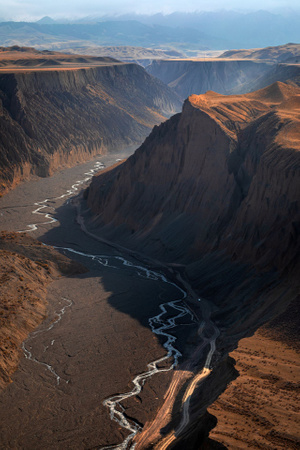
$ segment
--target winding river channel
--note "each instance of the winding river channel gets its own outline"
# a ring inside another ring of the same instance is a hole
[[[159,336],[165,350],[165,355],[148,363],[146,370],[132,378],[132,389],[126,392],[113,395],[103,400],[103,404],[107,409],[111,420],[115,422],[128,433],[124,440],[120,444],[101,447],[103,449],[113,448],[119,450],[135,449],[136,445],[134,441],[135,436],[143,430],[140,424],[127,416],[122,403],[130,397],[138,396],[147,380],[159,373],[172,371],[178,364],[181,353],[176,346],[176,327],[182,323],[182,317],[188,323],[193,323],[198,327],[203,341],[209,348],[203,369],[190,383],[184,397],[182,411],[182,420],[177,430],[167,439],[161,448],[167,448],[170,442],[182,433],[189,423],[189,404],[193,393],[201,380],[208,376],[211,370],[211,360],[215,351],[215,342],[220,332],[211,321],[207,303],[202,307],[199,298],[202,317],[197,317],[189,306],[186,301],[189,294],[183,285],[168,279],[163,271],[152,270],[139,261],[125,255],[115,255],[95,254],[71,246],[53,245],[57,250],[71,257],[75,255],[93,262],[111,270],[120,271],[125,269],[137,277],[159,282],[173,287],[177,295],[168,301],[160,302],[157,314],[148,319],[149,326],[153,334]],[[85,187],[94,174],[105,167],[102,161],[97,160],[89,170],[85,171],[80,179],[72,183],[71,187],[67,189],[63,193],[34,202],[31,213],[39,219],[31,223],[26,224],[16,231],[34,233],[41,227],[50,227],[56,224],[57,220],[55,216],[56,203],[62,201],[68,203],[71,197],[78,193],[81,187]],[[56,319],[46,328],[34,332],[23,342],[22,347],[25,358],[36,364],[44,366],[52,375],[57,385],[63,381],[68,384],[69,380],[60,375],[59,369],[35,356],[31,344],[41,333],[46,334],[55,327],[62,319],[64,315],[71,314],[73,302],[71,298],[62,297],[63,307],[55,313]],[[53,344],[55,340],[51,340],[50,345],[44,348],[46,352]],[[203,336],[206,330],[206,337]]]

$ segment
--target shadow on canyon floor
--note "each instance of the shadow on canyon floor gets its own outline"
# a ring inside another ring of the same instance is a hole
[[[287,283],[281,283],[277,273],[271,272],[261,272],[232,261],[219,254],[212,254],[186,267],[186,274],[193,287],[204,297],[213,302],[215,306],[212,318],[219,328],[221,333],[217,341],[217,348],[212,361],[214,369],[203,385],[196,390],[191,403],[190,414],[192,428],[188,427],[188,437],[184,437],[173,448],[180,449],[185,441],[192,448],[199,449],[199,442],[203,442],[209,432],[216,424],[216,419],[210,414],[206,413],[206,409],[226,388],[229,383],[239,375],[234,368],[234,360],[227,356],[229,352],[236,348],[240,339],[251,335],[264,323],[284,310],[289,301],[295,297],[295,289]],[[167,341],[165,336],[153,335],[148,319],[160,314],[159,304],[181,298],[181,292],[170,284],[146,279],[136,274],[142,270],[126,266],[116,257],[123,257],[131,261],[134,265],[144,265],[113,248],[101,243],[84,234],[76,223],[75,211],[71,204],[58,209],[55,215],[59,220],[60,224],[44,234],[40,239],[45,243],[93,255],[103,255],[102,263],[79,254],[61,250],[68,256],[80,262],[89,268],[90,272],[79,277],[83,280],[98,279],[107,294],[103,300],[119,313],[111,323],[112,332],[119,335],[120,343],[128,353],[128,364],[132,366],[125,375],[129,383],[137,373],[145,372],[147,363],[163,356],[165,352],[161,347]],[[171,379],[171,372],[163,372],[148,380],[137,399],[126,399],[122,404],[126,408],[126,417],[134,417],[140,424],[153,419],[163,402],[163,398]],[[174,332],[178,339],[175,345],[185,357],[192,354],[198,344],[197,324],[185,316],[179,319],[180,324]],[[160,430],[164,435],[180,423],[180,403],[183,397],[184,385],[173,406],[170,424]],[[205,352],[191,367],[194,373],[198,372],[205,362],[206,346]],[[226,448],[221,444],[210,440],[205,443],[206,448]],[[117,263],[118,269],[106,266],[104,256],[108,256],[109,265]],[[165,318],[170,318],[175,314],[168,306]],[[131,321],[122,323],[124,315]],[[160,272],[159,268],[152,267],[154,271]],[[161,346],[154,344],[158,340]],[[166,367],[165,361],[160,367]]]

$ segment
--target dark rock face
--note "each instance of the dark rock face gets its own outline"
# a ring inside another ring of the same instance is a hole
[[[94,213],[98,215],[98,223],[106,225],[103,231],[124,241],[128,239],[131,244],[168,261],[178,260],[188,263],[211,251],[224,251],[235,258],[270,269],[281,270],[294,270],[297,265],[296,252],[299,247],[297,228],[299,223],[299,182],[300,160],[298,134],[299,119],[296,106],[299,100],[299,89],[277,82],[269,88],[242,96],[225,97],[212,93],[201,96],[192,96],[184,103],[183,112],[154,130],[137,152],[122,165],[107,173],[94,178],[88,193],[88,202]]]
[[[179,109],[180,103],[177,97],[160,82],[147,74],[141,67],[131,64],[111,64],[81,69],[26,71],[0,74],[0,141],[1,159],[0,163],[1,191],[33,173],[45,177],[63,164],[71,165],[95,155],[122,146],[139,143],[149,132],[152,127]]]

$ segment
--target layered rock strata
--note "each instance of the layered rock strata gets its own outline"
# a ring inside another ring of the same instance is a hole
[[[202,255],[217,249],[248,263],[276,270],[299,270],[299,262],[296,257],[299,236],[296,229],[299,221],[299,175],[300,165],[299,142],[299,88],[280,83],[276,83],[266,89],[241,96],[222,96],[212,92],[199,96],[192,96],[185,102],[182,113],[174,116],[168,121],[155,129],[133,156],[122,165],[94,178],[88,192],[88,204],[96,216],[99,224],[111,225],[109,233],[130,239],[133,245],[141,247],[147,252],[161,256],[166,261],[180,260],[189,263]]]

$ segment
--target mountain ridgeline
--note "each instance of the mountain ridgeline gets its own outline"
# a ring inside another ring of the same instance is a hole
[[[159,123],[179,109],[181,104],[176,94],[158,80],[147,74],[143,68],[134,64],[125,64],[116,62],[107,58],[100,62],[99,57],[93,67],[73,64],[68,67],[61,66],[57,69],[23,68],[4,69],[0,74],[0,146],[1,150],[0,175],[0,192],[4,192],[10,187],[32,174],[46,176],[63,165],[72,165],[89,159],[97,154],[103,154],[110,150],[141,143],[154,125]],[[55,57],[53,61],[45,60],[49,66],[55,64]]]
[[[265,63],[253,61],[225,60],[208,60],[197,61],[189,60],[170,61],[164,60],[158,61],[154,61],[145,68],[150,74],[160,79],[184,99],[192,94],[202,94],[209,90],[224,94],[228,94],[233,90],[237,93],[246,93],[248,88],[247,83],[255,81],[270,69],[270,64],[266,62]]]
[[[299,42],[300,38],[299,27],[299,12],[286,10],[284,14],[279,12],[273,13],[264,10],[248,12],[249,13],[222,10],[213,12],[175,12],[171,14],[158,13],[151,15],[132,14],[105,16],[92,15],[72,20],[68,18],[56,20],[46,17],[36,22],[0,22],[0,45],[34,45],[40,48],[57,49],[87,45],[141,46],[145,47],[183,50],[189,52],[193,50],[256,48],[272,45],[279,45],[283,42]]]

